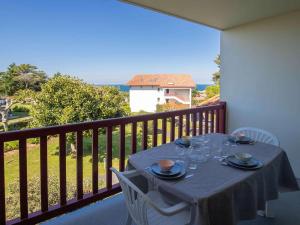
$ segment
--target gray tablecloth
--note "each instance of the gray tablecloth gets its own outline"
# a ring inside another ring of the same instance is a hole
[[[197,217],[194,224],[211,225],[234,225],[239,220],[250,219],[255,218],[257,210],[264,210],[266,201],[278,198],[278,191],[290,191],[299,190],[297,183],[286,154],[281,148],[262,143],[256,143],[253,145],[237,145],[236,151],[246,152],[250,153],[258,159],[264,162],[264,167],[258,170],[252,171],[245,171],[222,165],[219,161],[211,159],[207,162],[198,165],[198,168],[191,172],[195,175],[187,179],[183,179],[176,181],[167,181],[158,179],[144,169],[162,158],[172,158],[176,157],[174,143],[169,143],[155,148],[132,155],[129,160],[129,166],[136,169],[149,180],[155,183],[161,189],[179,198],[189,202],[196,207]],[[212,140],[217,142],[219,138],[225,138],[220,134],[209,135]]]

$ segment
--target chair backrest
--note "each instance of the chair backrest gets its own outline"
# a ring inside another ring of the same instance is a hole
[[[150,201],[150,199],[134,184],[129,180],[127,176],[126,177],[127,172],[118,172],[116,169],[112,168],[110,169],[115,173],[119,180],[125,200],[127,208],[131,217],[136,224],[141,225],[148,225],[147,210],[147,205]]]
[[[264,143],[271,144],[276,146],[280,146],[280,143],[277,137],[271,133],[267,131],[258,128],[250,127],[241,127],[243,128],[239,128],[232,132],[233,135],[240,134],[238,133],[243,133],[245,136],[250,138],[254,140],[255,141],[263,142]]]

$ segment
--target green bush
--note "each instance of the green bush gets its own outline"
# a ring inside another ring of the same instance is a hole
[[[9,127],[9,131],[14,130],[21,130],[27,128],[28,128],[29,125],[29,121],[25,120],[27,121],[23,121],[9,124],[8,127]]]
[[[17,104],[19,105],[14,105],[16,106],[12,107],[12,112],[22,112],[29,113],[30,110],[28,106]]]
[[[16,218],[20,216],[19,197],[19,181],[17,180],[8,185],[8,191],[6,201],[6,205],[7,219],[11,219]],[[35,212],[41,210],[40,201],[40,177],[33,177],[28,179],[28,207],[29,213]],[[59,190],[60,190],[59,183],[59,177],[53,175],[49,175],[48,180],[48,199],[49,205],[55,205],[59,203],[59,197],[60,199]],[[76,197],[76,184],[69,182],[67,182],[67,199],[71,199]],[[92,186],[91,187],[92,182],[89,180],[84,180],[83,189],[84,193],[91,192]]]
[[[19,141],[16,140],[16,141],[5,142],[4,147],[4,151],[7,152],[14,150],[18,150],[19,148]],[[30,138],[32,139],[27,139],[27,143],[32,144],[39,144],[39,138]]]
[[[6,152],[18,149],[19,147],[19,142],[17,141],[12,141],[10,142],[5,142],[4,147],[4,151]]]
[[[220,93],[220,86],[218,85],[214,85],[206,87],[205,91],[208,99],[209,98],[210,98],[216,95],[219,95]]]
[[[32,144],[39,144],[40,142],[40,138],[29,138],[31,139],[27,139],[27,143]]]

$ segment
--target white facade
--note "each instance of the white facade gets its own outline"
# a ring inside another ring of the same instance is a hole
[[[155,112],[156,110],[157,104],[164,104],[170,101],[175,101],[181,104],[185,104],[191,106],[191,96],[192,88],[162,88],[154,86],[132,86],[129,91],[130,105],[131,111],[134,112],[146,111],[147,112]]]
[[[228,103],[228,127],[230,132],[239,127],[246,126],[250,126],[262,128],[273,133],[279,138],[282,147],[287,153],[297,177],[300,177],[300,99],[300,11],[291,13],[244,25],[222,32],[221,45],[221,98]]]

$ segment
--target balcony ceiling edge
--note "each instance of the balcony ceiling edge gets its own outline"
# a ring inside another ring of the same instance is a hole
[[[165,0],[118,0],[120,1],[141,7],[187,20],[195,23],[204,25],[219,30],[225,30],[245,24],[275,16],[276,16],[295,11],[300,10],[300,1],[290,0],[280,1],[282,0],[263,0],[265,1],[258,0],[246,1],[224,0],[171,0],[173,1]]]

